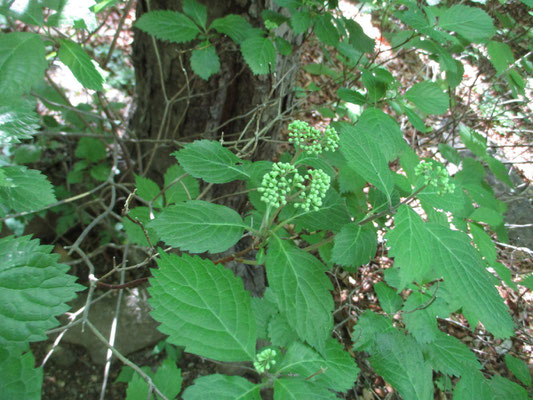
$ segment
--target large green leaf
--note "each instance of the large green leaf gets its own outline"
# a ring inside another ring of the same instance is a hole
[[[350,223],[343,226],[340,232],[335,237],[331,261],[344,267],[358,267],[368,263],[375,254],[377,247],[377,238],[375,229],[370,224],[362,226],[355,223]]]
[[[472,369],[465,372],[455,387],[453,393],[453,400],[465,400],[494,399],[493,395],[488,382],[484,377],[482,373],[476,369]]]
[[[325,13],[320,15],[315,19],[314,32],[316,34],[320,41],[327,45],[332,46],[336,46],[339,41],[339,34],[336,28],[332,22],[332,17],[330,13]]]
[[[403,300],[399,294],[397,294],[395,290],[383,282],[379,282],[374,285],[374,289],[379,301],[381,307],[386,313],[390,315],[394,315],[402,306]]]
[[[190,386],[183,392],[183,400],[204,400],[207,398],[211,398],[219,400],[261,400],[260,392],[261,386],[256,385],[244,378],[239,376],[231,376],[216,374],[197,378],[192,386]]]
[[[201,4],[196,0],[183,0],[183,12],[193,20],[200,26],[204,28],[206,27],[207,15],[207,9],[205,5]]]
[[[491,62],[499,75],[506,71],[509,66],[515,61],[513,53],[509,45],[505,43],[494,41],[490,41],[487,45],[487,49],[489,56]]]
[[[323,356],[319,354],[309,347],[299,342],[295,341],[289,346],[285,355],[276,372],[277,374],[288,375],[302,378],[313,377],[306,380],[310,382],[316,382],[323,386],[338,392],[345,392],[352,387],[357,377],[359,370],[352,357],[347,352],[343,350],[342,345],[330,337],[327,341]]]
[[[391,319],[379,314],[377,314],[367,309],[359,318],[353,330],[354,346],[354,350],[369,351],[376,345],[376,339],[378,334],[388,332],[395,332],[396,330],[392,324]]]
[[[531,386],[532,380],[529,370],[528,365],[521,359],[515,357],[507,353],[504,358],[507,367],[513,374],[516,377],[526,386]]]
[[[79,44],[67,39],[62,39],[58,54],[61,61],[68,67],[79,82],[86,88],[98,91],[103,90],[103,78],[93,64],[92,60]]]
[[[10,186],[4,186],[0,187],[0,214],[2,213],[2,209],[16,212],[37,210],[55,202],[56,200],[52,185],[40,171],[36,170],[30,170],[23,166],[7,166],[2,168],[3,173],[6,178],[10,182]]]
[[[376,341],[376,345],[371,353],[370,362],[375,371],[380,375],[396,389],[404,399],[428,400],[433,399],[433,393],[432,370],[429,363],[425,362],[420,348],[414,339],[397,331],[383,333],[378,335]]]
[[[434,297],[429,293],[421,293],[414,290],[409,296],[405,302],[402,315],[406,327],[409,332],[419,343],[423,344],[433,342],[438,336],[440,332],[437,323],[437,317],[446,318],[450,312],[444,300],[439,297]],[[431,289],[436,296],[438,288]]]
[[[448,335],[440,331],[435,340],[425,347],[431,364],[433,369],[448,375],[454,375],[458,377],[469,373],[469,371],[473,371],[481,369],[481,365],[474,354],[466,345],[456,338]]]
[[[286,378],[277,378],[274,383],[274,400],[298,400],[305,399],[328,400],[334,400],[338,398],[333,392],[329,391],[324,387],[316,383],[312,383],[302,379]]]
[[[471,42],[482,42],[491,38],[495,32],[495,28],[492,19],[486,12],[481,9],[464,5],[453,5],[441,15],[438,21],[438,26],[443,29],[456,32]]]
[[[193,50],[190,60],[193,71],[203,79],[208,80],[210,76],[219,72],[220,70],[220,61],[214,46],[210,45],[206,47]]]
[[[490,380],[489,385],[493,394],[493,399],[505,399],[522,400],[526,400],[531,399],[526,390],[521,386],[516,383],[509,380],[499,375],[496,375]]]
[[[241,44],[241,51],[244,58],[254,75],[261,74],[269,74],[275,70],[276,58],[276,51],[274,45],[270,39],[257,36],[244,40]]]
[[[167,10],[156,10],[144,14],[136,21],[135,26],[145,32],[159,39],[177,43],[183,43],[195,39],[200,30],[196,24],[189,18],[185,15],[178,12]]]
[[[423,112],[427,114],[443,114],[448,110],[449,104],[449,98],[447,94],[443,92],[437,84],[432,82],[425,81],[416,84],[406,92],[405,97],[419,108]]]
[[[277,300],[280,310],[286,314],[288,321],[302,339],[320,351],[324,349],[325,341],[330,335],[333,321],[332,317],[333,303],[331,296],[332,285],[325,273],[326,267],[315,257],[295,247],[274,234],[269,241],[266,263],[266,268],[269,284]]]
[[[207,182],[214,183],[225,183],[239,179],[247,179],[249,176],[240,164],[241,160],[229,150],[216,141],[204,140],[200,140],[186,145],[179,151],[172,154],[177,158],[180,164],[191,176],[202,179]]]
[[[25,352],[22,346],[0,346],[0,391],[3,399],[8,399],[41,400],[41,388],[43,380],[43,372],[42,368],[34,368],[34,359],[33,354],[29,351]]]
[[[3,98],[15,99],[22,94],[28,92],[33,85],[43,79],[45,70],[47,66],[45,55],[45,48],[43,42],[37,34],[26,32],[14,32],[0,35],[0,92]]]
[[[353,168],[356,172],[382,192],[390,199],[392,191],[394,187],[394,178],[388,166],[387,160],[382,150],[385,147],[389,145],[388,141],[384,142],[373,136],[372,132],[367,132],[360,129],[357,125],[353,126],[345,124],[341,127],[340,148],[342,153],[346,159],[348,165]]]
[[[30,139],[39,127],[39,118],[32,103],[28,101],[14,101],[14,99],[7,100],[7,98],[0,103],[0,146],[10,143],[18,143],[23,139]]]
[[[215,19],[210,25],[210,29],[214,29],[220,33],[224,34],[228,36],[234,41],[239,44],[249,37],[255,33],[254,29],[246,19],[239,15],[230,14],[224,17]]]
[[[150,304],[153,308],[152,316],[162,324],[157,328],[169,336],[168,341],[173,344],[186,347],[186,351],[205,357],[221,361],[249,361],[254,358],[256,339],[256,326],[250,302],[250,295],[244,288],[241,280],[235,277],[231,271],[223,266],[197,256],[166,254],[161,250],[157,268],[152,270],[153,276],[150,280]]]
[[[165,199],[167,204],[177,203],[189,200],[194,200],[199,194],[199,184],[198,180],[187,174],[183,168],[177,164],[168,168],[164,175]]]
[[[162,213],[151,222],[148,226],[154,229],[161,239],[169,245],[195,253],[209,252],[214,253],[223,252],[232,246],[241,238],[245,225],[238,213],[227,207],[198,200],[192,200],[165,208]]]
[[[29,235],[17,238],[11,236],[0,239],[0,348],[8,344],[21,343],[43,340],[47,338],[45,331],[59,324],[55,317],[67,311],[69,307],[66,303],[75,297],[76,292],[83,287],[74,283],[76,278],[67,274],[69,266],[57,263],[59,255],[51,254],[52,246],[40,246],[38,240],[30,240]]]

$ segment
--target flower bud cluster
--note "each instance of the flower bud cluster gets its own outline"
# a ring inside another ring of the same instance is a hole
[[[302,201],[298,203],[295,203],[295,207],[300,208],[305,211],[309,211],[312,209],[317,212],[323,204],[323,200],[330,185],[330,177],[323,170],[318,169],[308,171],[304,178],[309,181],[308,190],[301,192],[299,196]]]
[[[339,136],[333,127],[329,126],[322,132],[316,128],[310,126],[307,122],[297,120],[288,125],[289,133],[289,142],[296,144],[304,151],[311,154],[319,154],[325,151],[334,151],[338,148]]]
[[[295,167],[289,163],[278,162],[274,164],[272,170],[264,175],[258,191],[262,193],[261,200],[271,207],[277,208],[287,204],[287,197],[293,188],[295,183],[300,184],[304,180],[298,173]]]
[[[427,185],[431,185],[437,189],[438,194],[442,194],[451,193],[455,191],[455,184],[450,182],[450,177],[447,171],[444,167],[422,160],[415,168],[415,174],[424,177],[424,183]]]
[[[276,364],[275,356],[277,356],[277,352],[273,349],[267,348],[257,354],[253,363],[255,369],[260,373],[267,371]]]

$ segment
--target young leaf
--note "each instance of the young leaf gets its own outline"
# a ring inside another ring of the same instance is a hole
[[[181,371],[176,365],[176,363],[169,358],[168,358],[163,361],[162,365],[158,368],[154,376],[153,380],[156,387],[169,399],[174,399],[178,395],[181,390],[182,380]]]
[[[397,331],[383,333],[378,335],[376,341],[376,345],[371,353],[370,362],[375,371],[380,375],[396,389],[404,399],[409,399],[428,400],[433,399],[433,393],[432,370],[429,363],[425,362],[420,348],[414,339]]]
[[[244,40],[241,44],[241,51],[244,58],[254,75],[263,74],[269,74],[275,70],[276,58],[276,51],[274,45],[270,39],[257,36]]]
[[[387,314],[392,315],[396,313],[402,306],[403,300],[396,292],[396,291],[387,285],[383,282],[379,282],[374,285],[374,289],[378,297],[380,304],[382,308]]]
[[[529,371],[528,365],[522,360],[518,358],[514,357],[509,354],[504,355],[504,359],[508,369],[512,372],[514,376],[520,380],[525,386],[531,386],[532,382],[531,375]]]
[[[77,80],[85,87],[92,90],[101,91],[103,88],[102,84],[104,80],[94,65],[91,59],[79,44],[67,39],[62,39],[58,54],[59,58],[71,71]]]
[[[230,14],[224,17],[215,19],[210,25],[209,29],[214,29],[218,32],[225,35],[229,36],[232,40],[238,44],[240,44],[246,39],[253,35],[255,31],[248,21],[247,21],[241,15]]]
[[[295,247],[274,234],[269,241],[266,263],[267,277],[271,288],[277,300],[280,310],[285,313],[288,321],[302,339],[320,351],[324,350],[324,343],[330,335],[332,320],[333,301],[330,294],[332,286],[325,273],[325,266],[317,259],[311,255]]]
[[[31,102],[25,101],[2,101],[0,104],[0,146],[11,143],[19,143],[23,139],[30,139],[39,127],[38,123],[39,119],[34,107]]]
[[[161,190],[157,184],[152,180],[148,178],[136,175],[135,176],[135,186],[137,190],[136,194],[141,198],[148,202],[149,202],[153,199],[159,194]]]
[[[200,26],[205,29],[206,25],[207,15],[207,10],[205,5],[201,4],[196,0],[183,0],[183,12],[188,16],[195,22]]]
[[[369,224],[362,226],[355,223],[350,223],[343,226],[341,230],[335,237],[331,261],[344,267],[358,267],[368,263],[375,254],[377,246],[377,238],[375,229]]]
[[[0,93],[2,93],[2,97],[14,99],[29,91],[33,85],[40,81],[44,78],[44,72],[47,66],[45,55],[45,48],[43,42],[37,34],[26,32],[11,32],[13,33],[2,34],[0,42]]]
[[[135,26],[145,32],[159,39],[177,43],[184,43],[193,40],[200,32],[198,26],[189,18],[185,15],[178,12],[167,10],[156,10],[144,14],[136,21]]]
[[[38,240],[30,240],[29,236],[18,237],[8,236],[0,240],[0,280],[2,287],[0,294],[0,348],[10,344],[23,343],[47,339],[45,331],[59,324],[55,317],[67,311],[69,307],[66,303],[75,297],[76,292],[83,287],[74,283],[76,278],[67,274],[68,266],[57,262],[59,255],[51,254],[52,246],[40,246]]]
[[[453,5],[442,14],[438,21],[438,26],[443,29],[456,32],[468,40],[475,43],[482,42],[491,38],[495,32],[495,28],[492,19],[486,12],[481,9],[464,5]]]
[[[207,47],[196,49],[193,51],[190,60],[193,71],[203,79],[208,80],[210,76],[219,72],[220,70],[220,61],[215,49],[215,47],[211,45],[207,45]]]
[[[201,253],[207,251],[211,253],[223,252],[232,246],[241,238],[245,225],[240,215],[228,207],[197,200],[193,200],[170,206],[164,209],[162,213],[147,226],[153,228],[163,241],[171,246],[195,253]]]
[[[443,114],[448,110],[449,104],[449,98],[447,94],[443,92],[437,84],[432,82],[425,81],[416,84],[406,92],[405,97],[419,108],[423,112],[427,114]]]
[[[185,171],[195,178],[200,178],[209,183],[225,183],[240,179],[246,179],[250,177],[239,163],[242,161],[229,150],[225,148],[217,141],[203,140],[198,140],[185,146],[182,150],[173,153]]]
[[[53,186],[41,172],[37,170],[29,169],[23,166],[6,166],[2,168],[3,173],[10,183],[10,186],[4,186],[0,187],[0,213],[3,207],[17,212],[26,211],[35,211],[57,201],[53,190]]]
[[[43,372],[42,368],[34,368],[35,361],[31,351],[24,351],[23,346],[0,346],[0,392],[4,399],[41,400],[41,388],[43,381]]]
[[[481,365],[474,354],[466,345],[456,338],[439,331],[435,340],[425,347],[426,350],[429,355],[429,359],[433,368],[438,371],[448,375],[453,375],[460,377],[472,371],[481,369]]]
[[[152,316],[162,324],[157,328],[169,336],[168,341],[173,344],[185,347],[188,352],[220,361],[251,361],[255,356],[256,327],[250,303],[250,295],[244,288],[241,280],[235,277],[230,270],[221,265],[215,265],[209,260],[185,254],[181,256],[172,254],[168,255],[161,251],[157,262],[159,268],[152,271],[154,277],[150,279],[149,292],[151,296],[149,303],[153,307]]]
[[[204,400],[207,398],[211,398],[219,400],[261,400],[260,391],[262,386],[256,385],[242,377],[238,376],[231,376],[216,374],[196,378],[192,386],[190,386],[183,392],[183,400]]]

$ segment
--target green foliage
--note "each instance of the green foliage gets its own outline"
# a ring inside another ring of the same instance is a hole
[[[70,40],[61,40],[61,43],[58,54],[61,61],[68,66],[71,71],[78,81],[86,88],[99,91],[102,89],[103,78],[94,66],[90,57],[78,44]]]
[[[41,399],[41,388],[43,380],[43,372],[41,368],[34,368],[34,358],[32,353],[19,346],[7,347],[2,346],[0,349],[0,378],[0,388],[2,395],[5,399],[18,399],[37,400]]]

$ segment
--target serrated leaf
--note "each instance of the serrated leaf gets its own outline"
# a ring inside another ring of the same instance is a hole
[[[184,43],[193,40],[201,31],[194,22],[184,14],[175,11],[165,10],[156,10],[144,14],[135,22],[135,27],[161,40],[169,41],[175,43]]]
[[[437,84],[432,82],[425,81],[416,84],[405,93],[405,97],[419,108],[423,112],[427,114],[444,114],[448,110],[449,104],[449,98],[447,94],[443,92]]]
[[[252,297],[251,302],[252,309],[256,322],[257,330],[257,334],[258,338],[264,339],[268,339],[268,325],[270,320],[274,315],[278,313],[278,308],[271,290],[268,287],[265,291],[264,296],[260,298],[256,297]]]
[[[64,39],[60,40],[61,44],[58,53],[59,58],[70,70],[78,81],[85,87],[92,90],[101,91],[103,88],[103,78],[94,65],[91,58],[83,49],[80,45],[70,40]]]
[[[335,47],[339,42],[340,36],[335,26],[332,21],[332,16],[328,13],[324,13],[315,18],[314,31],[320,41],[325,44],[331,46]]]
[[[274,400],[296,400],[305,399],[328,400],[334,400],[338,397],[332,392],[328,391],[325,387],[302,379],[284,378],[277,378],[274,383]]]
[[[489,399],[493,399],[493,395],[488,382],[484,377],[482,373],[475,368],[465,372],[455,387],[453,393],[453,400],[470,400]]]
[[[266,268],[269,285],[276,298],[279,308],[286,316],[292,328],[296,330],[298,336],[320,351],[324,349],[324,345],[331,332],[333,319],[332,318],[333,302],[330,292],[332,288],[331,283],[325,274],[326,267],[317,259],[311,255],[295,247],[274,234],[269,241],[266,262]]]
[[[39,127],[39,118],[32,103],[27,101],[12,101],[8,102],[4,102],[0,103],[0,146],[1,146],[11,143],[20,143],[21,140],[31,138],[33,134],[35,134]]]
[[[271,40],[267,38],[256,36],[257,37],[252,37],[245,40],[241,43],[241,51],[244,58],[254,75],[263,74],[269,74],[275,70],[276,58],[276,50]]]
[[[34,368],[35,361],[31,351],[24,351],[23,346],[0,346],[0,391],[4,399],[40,400],[43,380],[43,372],[42,368]]]
[[[327,341],[325,349],[322,356],[309,347],[299,342],[295,341],[288,347],[287,351],[276,372],[283,375],[289,375],[302,378],[312,377],[307,380],[338,392],[345,392],[351,388],[357,377],[359,370],[352,357],[342,347],[342,345],[335,340],[330,337]]]
[[[331,261],[344,267],[358,267],[368,263],[375,254],[377,247],[377,239],[376,232],[371,224],[361,226],[355,223],[351,223],[343,226],[340,232],[335,237]]]
[[[286,56],[291,54],[292,52],[292,47],[290,43],[285,39],[279,36],[275,36],[275,42],[276,48],[279,53],[280,54]]]
[[[489,385],[491,389],[494,399],[503,399],[524,400],[528,400],[529,397],[527,392],[524,388],[517,384],[499,375],[495,375],[489,382]]]
[[[185,347],[188,352],[220,361],[250,361],[255,357],[256,327],[250,303],[250,294],[244,288],[241,280],[235,277],[231,271],[223,266],[197,256],[166,254],[161,251],[157,269],[152,270],[153,277],[149,281],[151,286],[148,290],[152,298],[148,301],[153,308],[151,315],[162,324],[157,328],[169,336],[168,341],[173,344]]]
[[[511,48],[506,43],[491,41],[487,45],[487,49],[489,56],[491,62],[499,75],[506,71],[509,65],[511,65],[515,60]]]
[[[371,133],[362,131],[357,126],[343,125],[341,129],[340,142],[340,148],[342,153],[346,159],[348,165],[354,169],[362,177],[384,193],[390,198],[394,187],[394,180],[386,159],[381,149],[387,144],[377,142]]]
[[[307,11],[298,11],[291,14],[290,23],[291,27],[292,27],[295,34],[301,34],[307,31],[310,26],[312,21],[311,14]]]
[[[503,224],[503,215],[497,211],[493,209],[485,207],[478,207],[470,216],[470,218],[475,221],[480,222],[486,223],[492,226],[497,226]]]
[[[181,150],[172,154],[177,158],[181,166],[192,176],[196,178],[200,178],[209,183],[225,183],[240,179],[246,179],[250,177],[243,167],[238,164],[242,161],[229,150],[225,148],[217,141],[203,140],[199,140],[188,144]]]
[[[3,172],[7,180],[11,183],[11,187],[0,187],[0,211],[3,207],[17,212],[26,211],[35,211],[57,201],[53,190],[53,186],[41,172],[37,170],[29,169],[23,166],[4,166]]]
[[[481,365],[474,354],[466,345],[456,338],[448,335],[440,331],[435,340],[429,344],[426,348],[433,369],[448,375],[453,375],[460,377],[472,371],[481,369]]]
[[[209,29],[214,29],[218,32],[225,35],[229,36],[232,40],[238,44],[242,43],[245,39],[249,38],[252,33],[253,35],[254,29],[246,19],[239,15],[231,14],[224,17],[215,19],[210,25]]]
[[[17,238],[9,236],[0,240],[0,280],[1,284],[0,297],[0,348],[9,344],[32,342],[46,339],[46,330],[54,327],[59,324],[55,317],[67,311],[69,307],[66,303],[75,297],[76,292],[83,287],[74,283],[76,278],[67,274],[69,266],[57,263],[59,255],[51,254],[52,246],[40,246],[38,240],[30,240],[29,235]]]
[[[287,347],[294,342],[298,340],[298,336],[295,332],[291,327],[286,318],[284,314],[277,314],[271,318],[268,327],[268,335],[272,344],[276,346],[283,347]]]
[[[374,285],[374,289],[378,297],[381,307],[387,314],[392,315],[396,313],[402,306],[404,300],[397,294],[395,290],[383,282],[379,282]]]
[[[245,225],[240,215],[233,210],[225,206],[214,204],[199,200],[193,200],[178,204],[168,207],[147,226],[153,228],[162,240],[169,245],[194,253],[208,252],[213,253],[223,252],[235,244],[241,238]]]
[[[200,26],[204,28],[206,27],[207,14],[207,10],[205,5],[201,4],[195,0],[183,0],[183,12],[188,16],[195,22]]]
[[[20,95],[29,91],[31,87],[44,78],[44,72],[47,66],[45,55],[45,48],[43,42],[37,34],[26,32],[14,32],[0,35],[0,92],[4,98],[17,99]]]
[[[262,386],[256,385],[242,377],[238,376],[231,376],[216,374],[197,378],[192,386],[190,386],[183,392],[183,400],[204,400],[210,397],[219,400],[261,400],[260,391]]]
[[[161,190],[157,184],[152,180],[143,176],[135,175],[135,186],[137,190],[136,194],[141,198],[148,202],[152,201],[160,192]]]
[[[448,9],[439,17],[438,26],[444,30],[453,31],[459,34],[469,41],[477,43],[491,38],[495,32],[495,28],[492,19],[486,12],[479,8],[471,7],[463,5],[454,5]]]
[[[493,264],[497,258],[497,252],[494,243],[488,234],[478,225],[473,223],[468,223],[474,242],[481,254],[486,259],[489,264]]]
[[[423,242],[426,238],[425,226],[421,218],[409,206],[400,206],[394,218],[394,229],[386,234],[387,243],[390,247],[389,255],[394,258],[394,266],[399,269],[401,283],[398,289],[404,289],[407,285],[413,281],[422,281],[424,277],[430,270],[431,260],[431,256],[424,247],[418,244]]]
[[[369,351],[376,345],[376,338],[378,334],[388,332],[393,332],[397,329],[392,325],[392,321],[382,315],[377,314],[369,310],[367,310],[361,315],[353,329],[353,334],[354,350]]]
[[[412,124],[414,128],[423,133],[427,132],[428,128],[425,126],[424,122],[420,116],[413,110],[409,107],[406,106],[402,107],[403,112],[404,111],[408,118],[410,123]]]
[[[203,79],[208,80],[210,76],[219,72],[220,70],[220,61],[214,46],[210,45],[208,47],[197,49],[195,49],[192,53],[190,60],[193,71]]]
[[[181,390],[182,381],[181,370],[175,365],[177,364],[168,357],[157,370],[153,378],[153,381],[156,387],[169,399],[174,399],[178,395]]]
[[[514,185],[511,180],[509,176],[509,172],[503,163],[491,156],[487,154],[484,159],[492,173],[502,182],[512,188]]]
[[[366,99],[365,96],[358,92],[357,91],[345,88],[339,88],[337,91],[337,95],[341,100],[354,104],[358,105],[362,105],[366,103]]]
[[[409,399],[428,400],[433,399],[433,391],[432,370],[429,363],[425,362],[420,347],[412,338],[397,331],[392,332],[377,334],[376,345],[371,353],[370,362],[375,371],[394,387],[404,399]]]
[[[423,294],[419,292],[412,292],[407,299],[404,305],[402,315],[406,327],[409,332],[419,343],[423,344],[432,342],[436,339],[440,332],[437,323],[437,316],[443,318],[447,317],[450,311],[446,306],[446,304],[440,297],[433,297],[428,294]],[[438,289],[432,289],[434,293],[433,296],[438,294]]]
[[[199,194],[199,183],[196,179],[189,175],[184,176],[186,173],[182,167],[176,164],[168,168],[164,175],[165,199],[167,204],[177,203],[195,199]]]
[[[154,229],[147,226],[150,221],[150,209],[147,207],[138,207],[131,209],[128,215],[133,219],[141,222],[145,228],[153,245],[155,245],[159,239]],[[150,246],[141,227],[123,216],[122,222],[125,231],[130,242],[142,246]]]
[[[469,150],[479,157],[485,157],[487,149],[486,139],[478,133],[472,130],[465,125],[461,123],[459,127],[460,136],[462,141]]]
[[[362,28],[355,20],[351,19],[346,19],[345,21],[346,27],[350,35],[350,43],[358,50],[363,53],[372,53],[375,47],[375,43],[373,39],[367,36],[364,32]]]
[[[76,146],[75,154],[78,158],[85,159],[91,162],[97,162],[104,159],[107,155],[106,150],[106,145],[102,141],[95,138],[87,137],[82,137],[78,143],[77,148]]]
[[[520,380],[525,386],[531,386],[532,382],[531,374],[530,374],[528,366],[524,361],[509,354],[505,354],[504,358],[507,368],[512,372],[514,376]]]

